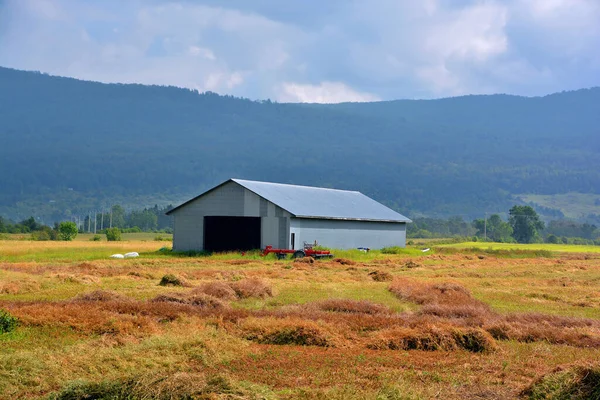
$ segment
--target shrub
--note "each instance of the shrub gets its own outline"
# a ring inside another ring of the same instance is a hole
[[[101,236],[99,235],[94,235],[93,237],[88,240],[92,241],[101,241]]]
[[[546,239],[546,243],[555,244],[559,244],[560,240],[556,235],[552,234],[549,234]]]
[[[0,334],[5,333],[11,332],[12,331],[18,326],[18,319],[10,314],[10,313],[2,309],[0,309]]]
[[[106,235],[107,241],[121,241],[121,232],[119,228],[113,227],[115,228],[110,228],[106,229]]]
[[[51,238],[48,232],[44,231],[36,231],[31,233],[31,239],[35,241],[47,241],[51,240]]]
[[[184,286],[184,284],[182,280],[176,276],[172,274],[166,274],[168,275],[164,275],[159,283],[160,286]]]
[[[76,237],[78,233],[78,229],[76,223],[71,221],[64,221],[59,224],[58,229],[60,239],[64,241],[72,241]]]

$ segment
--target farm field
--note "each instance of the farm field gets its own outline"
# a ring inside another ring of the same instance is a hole
[[[435,247],[442,248],[467,249],[486,251],[488,250],[495,251],[529,251],[533,252],[538,251],[544,251],[556,253],[600,253],[600,246],[588,245],[571,245],[559,244],[537,243],[527,244],[505,243],[475,242],[463,242],[465,243],[441,244],[435,244]]]
[[[572,192],[568,193],[549,195],[545,195],[523,194],[514,196],[525,202],[531,202],[541,206],[559,210],[568,218],[580,218],[585,217],[590,214],[600,214],[600,198],[597,194]]]
[[[412,248],[398,254],[351,251],[336,252],[334,260],[277,260],[271,256],[229,254],[206,257],[186,257],[158,250],[171,243],[148,240],[117,242],[60,242],[0,241],[0,311],[0,354],[0,398],[97,399],[205,398],[256,399],[412,399],[599,398],[600,381],[600,254],[587,247],[506,249],[502,252],[486,252],[490,242],[436,247],[427,253]],[[142,256],[134,259],[108,259],[109,254],[136,251]],[[13,330],[7,328],[11,316],[20,322]],[[473,248],[483,244],[481,253]]]

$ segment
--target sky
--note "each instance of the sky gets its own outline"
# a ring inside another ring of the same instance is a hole
[[[170,85],[255,99],[269,99],[281,102],[314,102],[327,103],[400,99],[427,99],[472,94],[504,93],[533,96],[600,85],[600,0],[216,0],[0,0],[0,66],[36,71],[94,81]]]

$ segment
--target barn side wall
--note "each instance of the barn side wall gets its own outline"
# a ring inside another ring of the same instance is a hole
[[[312,243],[316,240],[318,244],[329,248],[346,249],[364,247],[375,249],[380,249],[384,247],[396,246],[405,247],[406,243],[406,223],[371,222],[363,221],[330,220],[318,219],[311,219],[291,218],[290,235],[295,233],[295,249],[301,249],[304,242]]]
[[[234,216],[261,217],[261,247],[263,248],[269,245],[276,247],[289,247],[288,241],[290,225],[290,214],[286,211],[269,202],[234,182],[229,182],[193,201],[181,208],[173,212],[174,229],[173,246],[174,251],[202,251],[204,247],[204,216]]]

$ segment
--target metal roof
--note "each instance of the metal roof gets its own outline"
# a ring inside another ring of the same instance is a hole
[[[235,179],[231,179],[210,190],[214,190],[226,183],[232,181],[238,184],[280,207],[296,217],[303,218],[333,219],[379,221],[394,222],[412,222],[408,218],[400,214],[357,191],[351,191],[313,187]],[[170,211],[171,212],[185,205],[185,203]]]

